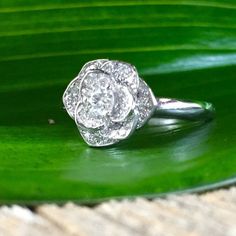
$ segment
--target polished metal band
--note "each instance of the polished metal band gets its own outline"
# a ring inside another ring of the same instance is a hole
[[[155,112],[153,116],[153,117],[162,118],[166,118],[181,119],[193,121],[206,121],[212,119],[214,116],[215,110],[212,104],[207,102],[193,101],[189,101],[181,100],[166,98],[155,98],[157,99],[157,103]]]

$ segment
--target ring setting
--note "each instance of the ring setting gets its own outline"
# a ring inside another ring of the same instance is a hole
[[[156,99],[151,89],[139,76],[135,67],[129,63],[105,59],[98,59],[85,64],[77,76],[68,85],[63,95],[63,100],[64,106],[69,115],[75,122],[84,141],[90,146],[100,147],[114,144],[129,137],[135,130],[141,128],[158,110],[165,113],[165,108],[167,103],[173,105],[174,100],[166,101],[160,99]],[[195,108],[199,106],[198,113],[206,111],[196,103]],[[166,112],[170,113],[169,107]],[[158,107],[159,102],[160,106]]]

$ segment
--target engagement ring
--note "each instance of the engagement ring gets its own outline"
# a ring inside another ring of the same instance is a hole
[[[129,137],[135,130],[140,128],[152,117],[197,120],[207,120],[213,118],[214,109],[211,103],[203,102],[195,102],[164,98],[155,98],[154,94],[147,84],[140,78],[136,69],[133,65],[124,62],[105,59],[98,59],[85,64],[76,78],[72,80],[66,89],[63,95],[63,101],[65,109],[76,124],[82,137],[88,145],[98,147],[106,146],[114,144]]]

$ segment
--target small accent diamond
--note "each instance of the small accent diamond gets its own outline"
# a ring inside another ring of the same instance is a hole
[[[138,118],[137,128],[141,128],[151,116],[154,113],[156,104],[156,100],[151,90],[145,82],[141,79],[140,80],[137,96],[136,109],[138,110],[139,114],[139,120]]]

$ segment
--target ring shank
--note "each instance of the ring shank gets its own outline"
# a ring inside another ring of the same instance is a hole
[[[154,113],[153,117],[164,118],[171,118],[188,120],[193,121],[204,121],[211,120],[214,116],[215,109],[214,108],[212,104],[207,102],[194,101],[190,101],[180,100],[168,98],[156,98],[157,102],[156,109]]]

